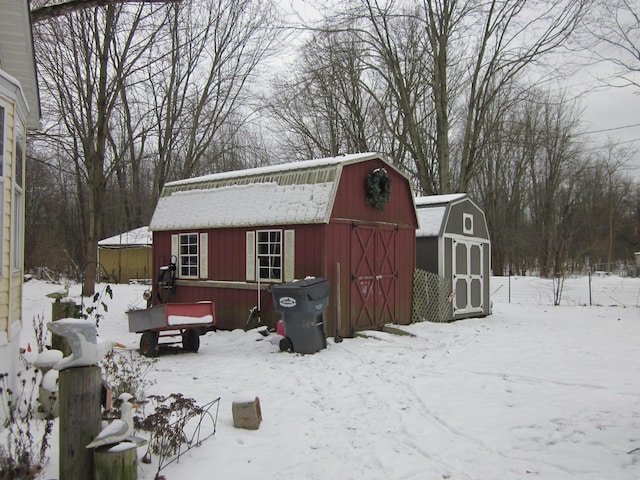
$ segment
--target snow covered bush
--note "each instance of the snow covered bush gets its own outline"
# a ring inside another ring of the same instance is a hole
[[[145,398],[147,389],[156,383],[146,377],[158,361],[157,359],[145,357],[129,350],[122,352],[112,349],[105,356],[101,364],[103,376],[110,389],[112,389],[114,399],[123,393],[131,393],[139,402]]]
[[[36,401],[39,392],[40,372],[36,369],[29,369],[17,373],[18,389],[14,392],[9,386],[9,377],[7,373],[0,374],[0,400],[3,411],[3,428],[0,432],[0,479],[22,480],[36,478],[40,473],[48,460],[46,455],[53,426],[53,417],[49,417],[39,420]]]

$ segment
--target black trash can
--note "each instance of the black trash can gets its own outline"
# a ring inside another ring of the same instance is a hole
[[[282,341],[280,346],[281,350],[292,350],[302,354],[314,353],[326,347],[326,331],[324,318],[327,305],[328,307],[330,284],[325,278],[315,277],[279,285],[272,285],[271,289],[276,311],[282,314],[286,339]]]

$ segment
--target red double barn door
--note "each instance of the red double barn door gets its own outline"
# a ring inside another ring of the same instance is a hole
[[[397,266],[397,255],[398,231],[395,226],[377,225],[354,225],[352,229],[351,250],[351,325],[353,331],[375,328],[379,328],[388,323],[393,323],[396,318],[396,304],[398,271]]]

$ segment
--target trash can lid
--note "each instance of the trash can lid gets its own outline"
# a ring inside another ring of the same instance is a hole
[[[272,285],[271,289],[282,290],[287,290],[304,289],[317,286],[320,286],[320,284],[328,283],[328,280],[321,277],[308,277],[301,280],[295,280],[291,282],[285,284],[277,285]]]

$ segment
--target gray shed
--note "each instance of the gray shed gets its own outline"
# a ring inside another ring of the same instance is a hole
[[[439,286],[427,283],[428,303],[440,305],[439,311],[428,318],[420,318],[435,321],[450,321],[464,318],[485,316],[491,313],[490,294],[490,240],[484,212],[465,194],[452,194],[421,197],[416,198],[416,204],[419,228],[416,233],[416,262],[417,272],[424,271],[439,276]]]

